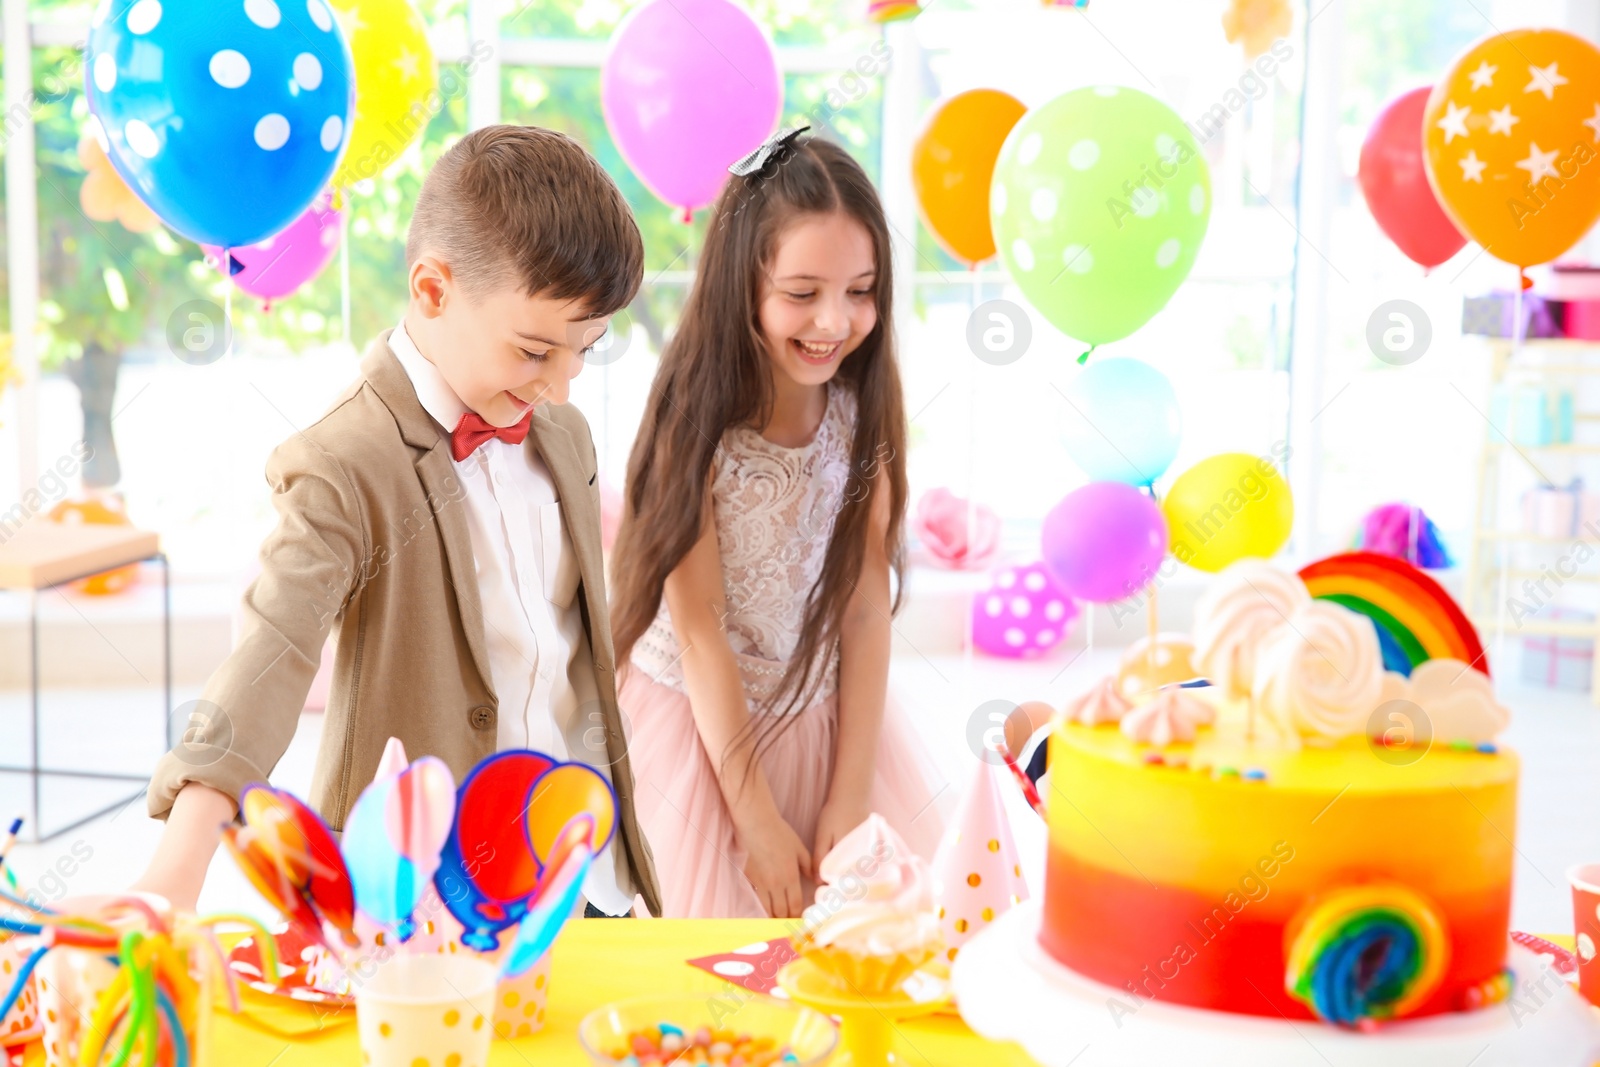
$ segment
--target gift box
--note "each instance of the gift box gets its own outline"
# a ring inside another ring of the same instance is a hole
[[[1490,420],[1495,429],[1518,445],[1534,447],[1571,443],[1574,431],[1575,417],[1574,402],[1571,390],[1530,385],[1509,386],[1497,385],[1492,392],[1490,399]]]
[[[1589,340],[1600,340],[1600,300],[1571,301],[1565,305],[1563,317],[1565,336],[1576,339]]]
[[[1523,638],[1522,661],[1522,676],[1524,681],[1553,688],[1586,691],[1591,688],[1594,656],[1594,642],[1592,638],[1550,634],[1532,634]],[[1564,608],[1551,607],[1539,612],[1538,618],[1573,623],[1592,623],[1595,618],[1593,613]]]
[[[1497,290],[1483,296],[1465,298],[1463,305],[1462,334],[1509,338],[1515,335],[1515,295],[1512,291]],[[1559,306],[1536,294],[1523,293],[1523,338],[1546,338],[1562,336],[1562,325]]]
[[[1580,480],[1574,480],[1570,485],[1563,487],[1543,485],[1527,490],[1522,497],[1522,532],[1548,538],[1564,538],[1573,536],[1579,527],[1580,502],[1586,497],[1594,498],[1597,494],[1584,494]]]

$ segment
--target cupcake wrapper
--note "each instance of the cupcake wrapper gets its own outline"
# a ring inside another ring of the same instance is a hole
[[[911,953],[898,953],[892,956],[866,956],[829,946],[822,946],[809,942],[798,946],[801,955],[812,962],[841,985],[858,994],[874,996],[890,993],[897,989],[920,967],[934,957],[934,951],[930,948]]]

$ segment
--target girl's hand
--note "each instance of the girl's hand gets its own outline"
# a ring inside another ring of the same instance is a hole
[[[871,812],[866,802],[843,801],[831,797],[824,805],[819,814],[814,848],[812,853],[814,865],[811,873],[814,881],[821,885],[820,865],[826,856],[842,838],[865,821]]]
[[[806,905],[801,879],[811,871],[811,859],[803,842],[784,818],[773,808],[737,828],[740,843],[747,854],[743,872],[772,918],[798,918]]]

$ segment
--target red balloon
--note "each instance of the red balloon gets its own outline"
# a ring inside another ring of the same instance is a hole
[[[1424,112],[1431,89],[1425,85],[1395,98],[1377,117],[1364,142],[1360,156],[1358,178],[1366,200],[1380,228],[1409,258],[1428,269],[1447,261],[1467,243],[1440,206],[1426,175],[1423,147]]]

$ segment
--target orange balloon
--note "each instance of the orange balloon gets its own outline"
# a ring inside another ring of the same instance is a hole
[[[1427,175],[1444,209],[1458,228],[1496,257],[1521,267],[1552,261],[1582,238],[1600,217],[1600,49],[1579,37],[1561,30],[1521,29],[1493,35],[1470,48],[1431,91],[1424,117],[1424,143]]]
[[[942,246],[956,258],[972,266],[996,254],[990,215],[990,183],[1002,143],[1027,109],[1018,99],[995,89],[978,89],[961,93],[936,103],[915,140],[912,158],[912,178],[923,221]]]
[[[133,525],[123,511],[97,499],[69,499],[57,504],[46,516],[53,522],[69,525],[96,524],[127,526]],[[139,577],[139,566],[134,563],[93,575],[73,584],[72,588],[86,595],[104,596],[122,592],[136,584]]]

